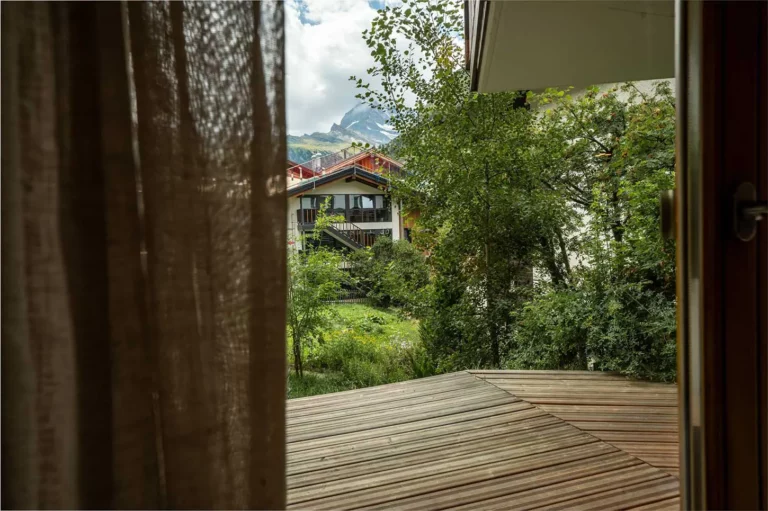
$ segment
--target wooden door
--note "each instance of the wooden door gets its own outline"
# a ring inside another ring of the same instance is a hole
[[[681,457],[682,507],[688,509],[768,509],[768,405],[768,220],[757,222],[755,236],[747,242],[736,237],[734,226],[734,194],[744,182],[755,187],[756,199],[768,199],[768,52],[767,2],[678,2],[678,179],[676,195],[678,215],[678,263],[679,375],[681,394]]]

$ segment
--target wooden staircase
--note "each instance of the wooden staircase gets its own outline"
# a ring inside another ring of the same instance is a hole
[[[366,232],[358,226],[349,222],[338,222],[326,227],[323,231],[343,244],[354,250],[358,250],[371,245],[373,241],[374,237]]]

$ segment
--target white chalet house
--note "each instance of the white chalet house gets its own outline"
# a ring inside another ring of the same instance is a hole
[[[401,215],[401,208],[390,199],[390,175],[401,172],[402,164],[374,150],[351,147],[336,153],[316,158],[302,164],[288,163],[288,238],[301,250],[300,234],[314,230],[318,209],[329,196],[331,201],[329,212],[344,217],[344,221],[333,224],[321,234],[321,243],[347,250],[355,250],[372,245],[378,236],[386,236],[394,240],[409,239],[410,222]]]

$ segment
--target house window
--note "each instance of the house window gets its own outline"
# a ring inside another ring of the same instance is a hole
[[[342,194],[332,195],[309,195],[301,197],[300,204],[301,208],[297,213],[302,223],[315,223],[318,211],[326,199],[330,198],[329,213],[344,216],[347,221],[355,223],[390,222],[392,218],[391,211],[391,202],[389,197],[380,194],[372,195],[354,194],[350,195]]]
[[[389,198],[383,195],[350,195],[350,203],[349,222],[387,222],[391,221],[391,210]]]
[[[299,218],[302,218],[303,223],[315,223],[318,210],[322,207],[326,200],[330,198],[329,205],[328,214],[344,216],[346,211],[346,195],[342,194],[334,195],[310,195],[301,197],[301,207],[299,213]]]
[[[333,197],[331,206],[333,214],[338,215],[346,215],[346,207],[347,203],[346,200],[347,196],[344,194],[337,194],[332,196]]]
[[[374,205],[374,196],[368,195],[351,195],[352,203],[352,208],[357,209],[373,209]]]
[[[313,223],[316,221],[318,201],[319,197],[317,196],[305,196],[300,198],[300,208],[297,213],[301,223]]]

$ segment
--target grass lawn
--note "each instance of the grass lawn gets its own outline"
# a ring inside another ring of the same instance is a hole
[[[393,310],[384,310],[361,304],[341,304],[334,306],[332,322],[306,352],[304,358],[304,377],[300,378],[292,370],[289,375],[289,398],[309,396],[401,381],[429,375],[432,371],[421,346],[417,321],[407,318]]]

